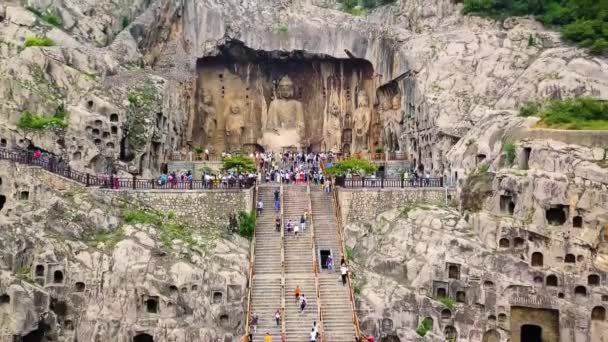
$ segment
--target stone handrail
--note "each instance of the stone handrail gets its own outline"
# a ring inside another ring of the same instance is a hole
[[[313,269],[315,281],[315,285],[317,304],[317,323],[319,328],[320,336],[320,342],[325,342],[325,336],[321,306],[322,306],[321,299],[319,280],[319,263],[317,258],[317,254],[315,240],[314,222],[313,217],[312,202],[310,194],[310,185],[307,185],[308,209],[310,220],[310,226],[312,246],[313,260]]]
[[[101,188],[114,189],[157,190],[182,190],[247,189],[252,187],[257,183],[255,178],[204,181],[200,180],[182,181],[175,181],[158,184],[158,178],[150,179],[138,178],[135,174],[131,177],[116,177],[112,174],[108,175],[104,174],[100,175],[75,171],[64,161],[58,160],[56,157],[43,155],[36,157],[34,153],[22,151],[11,151],[4,149],[0,149],[0,160],[7,160],[23,164],[40,167],[50,172],[69,179],[73,180],[86,186],[96,186]]]
[[[354,178],[336,177],[336,185],[346,188],[443,188],[444,184],[443,177],[427,178],[386,178],[382,177],[378,178],[365,178],[367,177]]]
[[[248,273],[249,281],[247,302],[246,321],[246,335],[247,341],[250,333],[251,321],[251,309],[253,281],[254,270],[255,260],[255,234],[257,223],[256,219],[256,225],[254,225],[252,238],[251,242],[250,253],[250,258],[249,275]],[[252,214],[256,213],[256,206],[257,200],[258,188],[257,183],[254,188],[253,201],[253,207],[251,212]],[[251,340],[247,342],[252,342]]]
[[[335,214],[337,221],[337,227],[339,240],[341,245],[342,253],[342,257],[347,261],[347,266],[348,264],[346,249],[346,245],[343,232],[343,227],[341,215],[341,208],[340,208],[336,189],[335,191],[335,187],[332,194],[334,205],[335,210]],[[355,330],[355,340],[361,340],[363,336],[360,329],[360,325],[356,311],[356,306],[352,283],[350,267],[347,274],[347,279],[349,290],[349,296],[352,308],[352,317],[353,323]]]

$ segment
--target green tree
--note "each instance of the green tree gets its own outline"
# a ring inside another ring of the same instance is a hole
[[[249,213],[245,211],[241,211],[238,216],[239,226],[239,235],[240,235],[250,240],[253,236],[256,223],[256,215],[255,210]]]
[[[513,164],[516,157],[516,148],[514,144],[512,143],[507,143],[503,145],[503,154],[504,156],[508,166],[514,165]]]
[[[326,169],[326,173],[333,176],[340,176],[348,173],[360,175],[364,175],[373,173],[377,169],[376,165],[367,160],[359,159],[347,159],[342,161],[337,162],[333,165]]]
[[[255,172],[257,169],[254,160],[245,156],[237,155],[235,156],[227,157],[222,160],[222,171],[228,171],[240,173],[248,173]]]

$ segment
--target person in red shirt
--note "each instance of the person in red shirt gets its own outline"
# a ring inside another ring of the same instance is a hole
[[[369,335],[367,338],[367,342],[374,342],[374,339],[372,335]]]

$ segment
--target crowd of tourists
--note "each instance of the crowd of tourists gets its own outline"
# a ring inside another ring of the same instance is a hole
[[[334,153],[308,153],[300,151],[296,152],[275,153],[271,152],[263,153],[256,153],[254,156],[257,164],[260,171],[261,181],[266,182],[282,182],[286,184],[312,184],[322,186],[328,193],[331,186],[331,180],[322,173],[322,165],[330,165],[335,159]]]

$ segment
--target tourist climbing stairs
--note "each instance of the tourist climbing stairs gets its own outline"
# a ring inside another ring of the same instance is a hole
[[[340,261],[343,255],[343,250],[333,198],[332,194],[316,189],[310,193],[312,204],[312,219],[315,229],[315,243],[318,255],[328,250],[333,257],[334,265],[333,270],[329,270],[323,264],[320,270],[319,278],[320,288],[320,300],[322,304],[321,311],[325,337],[325,341],[354,341],[358,329],[356,329],[357,321],[354,315],[354,310],[352,293],[349,285],[343,286],[340,278]]]
[[[317,291],[313,264],[313,245],[310,225],[307,225],[306,231],[300,233],[297,238],[293,233],[286,233],[284,243],[285,249],[286,309],[285,313],[286,341],[293,342],[308,342],[313,323],[318,320],[318,312]],[[284,189],[283,208],[284,222],[286,225],[289,219],[294,225],[300,225],[300,219],[304,212],[309,210],[309,197],[306,186],[298,185],[285,185]],[[294,299],[294,288],[299,285],[307,300],[307,306],[302,314]]]
[[[253,274],[250,303],[250,311],[258,316],[257,333],[253,333],[253,341],[263,342],[266,332],[270,332],[273,337],[273,341],[281,341],[282,330],[281,326],[277,326],[274,319],[275,310],[282,308],[283,289],[282,284],[282,244],[281,233],[275,230],[275,219],[278,214],[273,210],[274,196],[274,190],[280,190],[278,186],[259,186],[257,198],[262,200],[265,209],[257,218],[254,239],[254,259]]]

